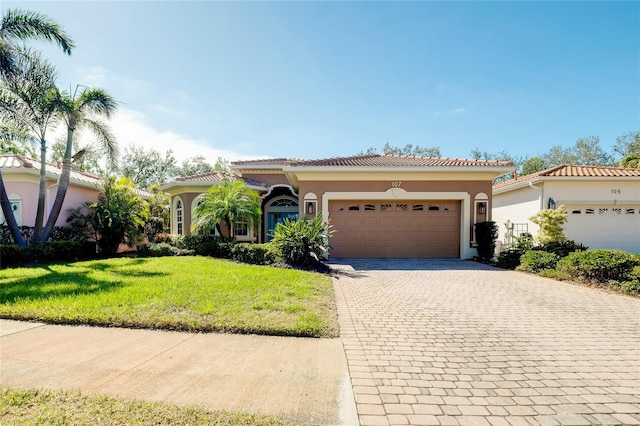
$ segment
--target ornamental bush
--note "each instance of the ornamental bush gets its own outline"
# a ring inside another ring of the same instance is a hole
[[[191,256],[196,254],[193,250],[181,249],[170,245],[167,243],[145,243],[137,246],[137,253],[139,257],[153,257],[176,256]]]
[[[562,258],[567,256],[570,253],[578,251],[586,251],[588,247],[576,242],[572,240],[567,240],[565,241],[550,241],[540,246],[533,248],[536,250],[541,250],[546,252],[553,253],[557,255]]]
[[[522,256],[526,251],[522,249],[518,248],[512,248],[505,250],[501,251],[497,258],[496,262],[496,266],[505,269],[515,270],[520,264],[520,260]]]
[[[560,258],[558,255],[544,251],[536,250],[531,250],[523,254],[520,259],[520,266],[516,269],[530,272],[537,273],[543,270],[554,269]]]
[[[621,282],[632,281],[634,268],[640,265],[640,256],[618,250],[592,250],[573,252],[558,262],[557,269],[568,274],[573,278],[585,280],[597,281],[601,283],[606,283],[612,280]]]
[[[475,223],[475,229],[478,257],[484,261],[489,261],[494,255],[499,228],[497,224],[492,221],[488,221],[484,222]]]
[[[284,222],[278,223],[273,233],[273,237],[271,244],[276,254],[279,255],[284,262],[290,265],[299,266],[307,265],[319,262],[322,257],[327,254],[330,248],[329,243],[330,237],[334,234],[328,221],[323,221],[321,215],[317,215],[314,219],[308,220],[304,217],[298,220],[294,220],[286,219]]]
[[[564,232],[564,225],[567,221],[568,216],[564,205],[560,205],[555,209],[546,209],[539,211],[528,219],[540,227],[537,237],[537,239],[541,245],[552,241],[565,241],[566,239]]]
[[[231,248],[231,258],[236,261],[249,264],[264,265],[274,264],[277,260],[277,256],[271,252],[269,244],[238,243],[236,243]]]

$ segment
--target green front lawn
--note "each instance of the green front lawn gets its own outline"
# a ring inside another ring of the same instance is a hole
[[[292,424],[274,417],[221,411],[214,412],[195,407],[189,408],[181,408],[168,403],[133,401],[104,396],[88,397],[76,392],[33,390],[23,390],[1,387],[0,392],[0,423],[4,425],[153,425],[205,425],[246,426],[250,425],[263,426],[283,426]]]
[[[319,337],[332,337],[338,334],[337,318],[331,279],[325,275],[296,270],[240,264],[224,260],[202,257],[164,257],[139,259],[121,258],[63,264],[50,264],[0,270],[0,318],[35,320],[55,323],[198,331],[208,331]]]

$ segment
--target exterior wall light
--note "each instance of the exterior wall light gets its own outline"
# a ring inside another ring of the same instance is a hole
[[[486,203],[482,202],[478,204],[478,213],[482,215],[486,214]]]

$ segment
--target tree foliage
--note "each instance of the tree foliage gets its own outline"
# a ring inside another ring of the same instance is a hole
[[[107,165],[113,167],[119,154],[118,144],[108,125],[102,121],[101,117],[109,118],[117,109],[117,101],[102,89],[86,88],[77,96],[64,92],[59,92],[56,101],[56,106],[67,127],[67,138],[62,165],[62,170],[55,199],[46,224],[42,232],[41,241],[47,240],[59,216],[69,184],[72,160],[76,155],[72,155],[73,149],[74,133],[87,129],[92,133],[106,154]]]
[[[138,194],[135,185],[129,179],[110,177],[105,180],[97,202],[93,203],[85,203],[84,208],[72,214],[70,219],[76,227],[82,226],[86,227],[88,233],[97,240],[100,252],[106,254],[115,254],[121,242],[132,245],[140,241],[146,220],[149,216],[148,205]]]
[[[172,150],[167,150],[164,154],[154,148],[147,148],[133,144],[126,147],[118,172],[122,175],[129,178],[141,188],[149,188],[182,176],[190,176],[217,171],[229,172],[229,162],[220,156],[214,165],[207,162],[205,157],[200,154],[182,161],[181,165],[178,164]]]
[[[226,224],[229,237],[234,238],[233,230],[238,223],[247,222],[257,228],[261,213],[261,205],[258,193],[250,188],[240,179],[212,186],[206,193],[201,195],[201,201],[194,210],[195,217],[192,229],[201,233],[211,233],[217,224],[222,221]]]
[[[18,9],[9,9],[3,15],[0,24],[0,80],[4,83],[11,83],[20,74],[24,75],[25,66],[23,62],[26,57],[32,58],[37,55],[20,46],[22,42],[33,40],[42,40],[52,42],[58,45],[65,53],[70,54],[74,46],[74,42],[58,24],[46,16],[35,12]],[[0,204],[11,228],[12,235],[20,246],[25,247],[25,243],[20,235],[1,176],[0,170]],[[39,233],[43,218],[42,185],[42,173],[36,219],[36,229]],[[46,106],[50,100],[51,91],[47,88],[41,92],[41,99],[35,100]],[[45,161],[45,153],[41,150],[41,161]],[[30,129],[29,125],[19,124],[21,128]],[[33,238],[35,244],[40,242],[38,238]],[[13,102],[9,102],[10,107],[16,106]],[[39,61],[40,64],[46,65],[45,61]],[[54,228],[52,224],[48,232]],[[4,112],[5,118],[8,112]]]
[[[563,204],[554,209],[546,209],[538,211],[537,213],[529,218],[534,224],[538,225],[540,229],[536,237],[540,244],[544,244],[552,242],[560,242],[567,241],[564,232],[564,225],[567,221],[568,217]]]
[[[163,154],[159,151],[153,148],[146,148],[132,144],[125,148],[124,154],[120,163],[119,172],[121,175],[129,178],[137,185],[142,188],[148,188],[152,185],[167,182],[176,175],[176,160],[174,156],[172,150],[168,150]]]
[[[382,153],[386,155],[400,155],[405,156],[428,157],[440,158],[442,156],[439,147],[422,147],[419,145],[408,144],[403,147],[393,146],[388,142],[386,142],[382,149]],[[378,153],[376,147],[370,147],[365,151],[361,151],[356,155],[369,155]]]
[[[40,40],[54,43],[61,47],[64,53],[70,54],[75,45],[70,36],[54,21],[42,14],[32,11],[17,9],[9,9],[3,15],[0,24],[0,74],[4,77],[10,77],[16,68],[17,56],[17,51],[20,47],[22,42],[33,40]]]

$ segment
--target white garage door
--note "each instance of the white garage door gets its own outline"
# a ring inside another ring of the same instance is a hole
[[[330,242],[332,247],[331,256],[338,258],[458,258],[460,251],[460,201],[455,200],[447,201],[440,200],[404,201],[373,200],[369,201],[355,200],[351,201],[333,201],[329,203],[329,214],[335,233]]]
[[[618,249],[636,253],[640,253],[640,208],[636,206],[617,206],[579,205],[574,206],[567,206],[568,220],[566,226],[566,234],[567,238],[584,244],[592,249]]]

